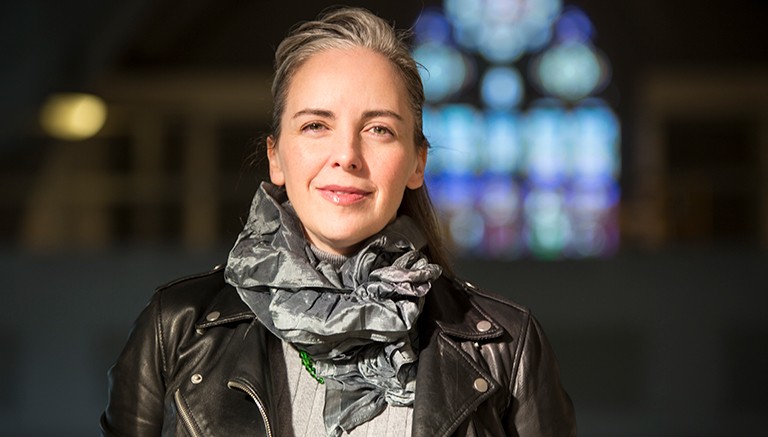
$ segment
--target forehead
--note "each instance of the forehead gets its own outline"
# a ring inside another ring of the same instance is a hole
[[[394,64],[384,56],[369,49],[358,47],[350,48],[328,49],[312,55],[297,68],[289,84],[286,104],[304,104],[307,100],[319,103],[337,103],[340,98],[348,104],[363,103],[408,107],[408,93],[402,78]]]

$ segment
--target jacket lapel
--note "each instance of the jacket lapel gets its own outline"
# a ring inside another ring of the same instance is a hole
[[[226,389],[238,392],[253,402],[239,403],[230,402],[225,409],[219,405],[220,412],[212,415],[218,417],[237,417],[239,420],[227,420],[225,424],[225,435],[278,435],[275,428],[277,421],[274,416],[276,409],[273,403],[273,388],[270,363],[270,342],[275,340],[267,330],[256,318],[254,314],[240,298],[235,289],[226,284],[227,290],[219,294],[196,323],[196,328],[199,332],[221,325],[246,322],[250,320],[243,333],[235,336],[227,345],[229,352],[220,352],[232,358],[230,363],[222,367],[223,374],[218,379],[220,384],[226,384]],[[218,402],[223,402],[230,397],[221,397]],[[235,399],[244,399],[241,395]],[[238,425],[245,427],[238,429]]]
[[[413,436],[451,435],[479,405],[495,393],[500,387],[487,370],[470,357],[461,347],[461,341],[477,342],[499,337],[502,333],[501,328],[469,300],[466,294],[440,280],[428,295],[420,322],[420,350],[413,418]]]
[[[277,412],[276,397],[273,392],[273,388],[269,353],[270,349],[268,345],[272,337],[260,322],[254,320],[243,338],[243,344],[238,357],[232,369],[231,375],[226,383],[230,389],[239,391],[248,395],[256,405],[263,421],[266,436],[278,435],[276,429],[277,421],[275,416]]]

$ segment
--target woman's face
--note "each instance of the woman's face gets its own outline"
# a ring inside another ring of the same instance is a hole
[[[339,254],[352,254],[361,242],[381,230],[395,218],[406,188],[415,189],[423,185],[423,174],[426,161],[426,149],[414,143],[414,117],[410,109],[405,87],[392,64],[383,56],[363,48],[327,50],[312,56],[295,72],[288,89],[279,138],[268,138],[268,156],[272,183],[286,186],[288,196],[302,223],[308,240],[321,250]]]

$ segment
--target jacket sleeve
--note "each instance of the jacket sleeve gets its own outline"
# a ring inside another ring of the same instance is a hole
[[[520,352],[519,365],[514,378],[512,389],[513,398],[511,408],[508,414],[508,429],[515,430],[510,434],[524,437],[559,437],[576,436],[576,422],[572,402],[562,386],[559,374],[559,368],[553,351],[541,328],[532,315],[522,336],[522,348]]]
[[[164,384],[164,372],[165,368],[161,321],[161,302],[162,292],[158,292],[138,317],[129,336],[127,343],[115,364],[109,371],[109,399],[107,407],[100,420],[101,436],[159,436],[162,430],[165,389]]]

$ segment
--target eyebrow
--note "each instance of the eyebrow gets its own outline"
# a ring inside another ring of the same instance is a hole
[[[363,115],[364,119],[369,119],[379,117],[389,117],[394,118],[402,122],[404,118],[397,113],[393,111],[387,110],[372,110],[370,111],[366,111]]]
[[[326,110],[311,108],[306,108],[295,113],[292,118],[297,118],[301,116],[310,115],[317,116],[334,119],[335,115],[333,112]]]
[[[331,119],[335,119],[335,115],[332,111],[314,108],[306,108],[295,113],[292,118],[296,118],[307,115],[314,116],[318,116]],[[369,119],[379,117],[389,117],[394,118],[400,121],[403,121],[403,117],[396,112],[389,110],[371,110],[363,113],[363,119]]]

